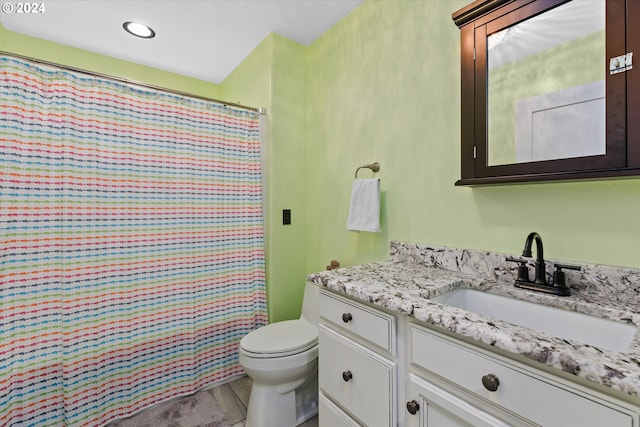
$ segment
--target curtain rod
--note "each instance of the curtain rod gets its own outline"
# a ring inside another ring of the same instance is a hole
[[[186,96],[216,103],[226,106],[238,108],[256,112],[262,115],[266,114],[266,109],[263,107],[251,107],[236,103],[227,102],[216,99],[181,91],[162,87],[123,78],[106,74],[77,68],[40,59],[0,50],[0,55],[9,56],[19,59],[30,61],[35,63],[58,68],[69,71],[96,77],[99,77],[126,84],[133,84],[147,89],[163,91],[169,93],[182,96]]]

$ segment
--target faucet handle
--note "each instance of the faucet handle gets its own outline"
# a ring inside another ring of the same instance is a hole
[[[506,257],[506,261],[518,263],[518,270],[517,281],[524,282],[530,282],[529,277],[529,270],[527,266],[527,259],[518,258]]]
[[[582,267],[573,265],[561,264],[556,263],[554,266],[556,270],[553,275],[553,283],[555,287],[563,288],[567,288],[565,274],[561,269],[567,269],[580,271]]]
[[[579,271],[581,270],[581,267],[580,266],[564,264],[555,263],[554,266],[557,270],[562,269],[567,269]]]

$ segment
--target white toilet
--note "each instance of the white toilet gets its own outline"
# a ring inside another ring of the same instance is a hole
[[[318,393],[317,370],[318,344],[319,290],[317,286],[307,283],[305,287],[301,317],[297,319],[273,323],[254,330],[240,340],[239,362],[253,382],[245,427],[294,427],[316,415],[318,410]]]

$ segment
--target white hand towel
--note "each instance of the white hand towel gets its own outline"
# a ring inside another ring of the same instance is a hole
[[[380,188],[379,179],[375,178],[362,179],[356,178],[353,183],[352,192],[347,223],[347,230],[356,231],[361,231],[380,232]]]

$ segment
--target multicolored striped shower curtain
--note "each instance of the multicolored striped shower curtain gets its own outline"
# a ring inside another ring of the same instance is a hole
[[[31,426],[97,426],[172,397],[191,393],[207,385],[242,372],[237,356],[240,337],[267,322],[266,314],[259,119],[255,112],[44,65],[8,56],[0,56],[0,425]]]

